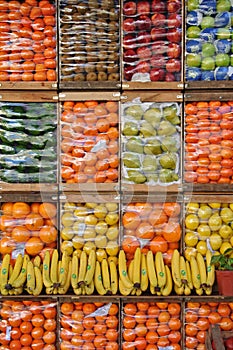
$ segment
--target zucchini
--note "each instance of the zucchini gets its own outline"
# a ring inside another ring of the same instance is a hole
[[[0,172],[0,181],[3,181],[9,183],[55,183],[56,181],[56,172],[52,171],[49,171],[41,173],[35,172],[37,173],[20,173],[15,170],[11,169],[9,170],[5,170],[1,169]]]
[[[15,150],[14,147],[8,146],[9,145],[0,144],[0,155],[3,154],[15,154]]]

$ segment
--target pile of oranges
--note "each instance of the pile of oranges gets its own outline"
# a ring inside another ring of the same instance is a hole
[[[180,212],[181,208],[179,203],[171,202],[160,203],[140,202],[132,203],[125,206],[122,218],[122,222],[124,230],[124,235],[122,243],[122,247],[127,255],[127,259],[131,260],[137,247],[141,246],[144,253],[150,250],[155,254],[158,250],[163,253],[165,263],[169,265],[171,261],[173,250],[179,248],[179,244],[181,237]]]
[[[56,350],[56,331],[57,323],[56,316],[57,314],[56,303],[45,300],[43,301],[31,301],[27,300],[23,301],[3,300],[0,306],[0,314],[1,318],[0,323],[0,341],[1,347],[5,350]]]
[[[56,81],[56,19],[55,15],[56,11],[55,5],[49,0],[26,0],[22,2],[15,0],[8,1],[2,0],[0,4],[0,81]]]
[[[118,152],[118,103],[115,101],[100,102],[94,101],[79,102],[67,101],[62,104],[61,123],[62,121],[61,134],[62,138],[61,143],[61,173],[62,181],[68,183],[81,183],[92,182],[97,183],[116,182],[118,179],[118,167],[119,163]]]
[[[233,179],[233,102],[209,101],[211,102],[194,102],[185,104],[185,138],[184,181],[191,183],[198,183],[202,184],[211,183],[227,184],[232,183]]]
[[[174,350],[181,350],[180,342],[181,340],[181,325],[180,314],[181,306],[177,303],[170,303],[160,302],[156,303],[152,302],[151,303],[145,302],[138,302],[136,303],[126,303],[123,307],[123,317],[122,324],[123,322],[122,338],[123,342],[122,347],[123,350],[135,350],[133,349],[142,350],[156,350],[168,347]]]
[[[61,327],[60,336],[61,340],[60,349],[63,350],[77,349],[88,350],[94,349],[117,350],[119,349],[119,329],[118,331],[119,309],[118,304],[114,303],[97,303],[67,302],[61,303],[61,319],[60,317]]]
[[[230,303],[204,302],[189,302],[186,304],[185,315],[185,343],[186,349],[206,350],[205,343],[206,336],[210,326],[215,324],[219,325],[222,331],[233,331],[233,304],[231,301]]]
[[[52,249],[56,247],[57,243],[57,236],[56,221],[57,209],[55,204],[46,202],[42,203],[36,202],[32,203],[20,202],[4,202],[0,208],[0,254],[4,255],[8,253],[10,254],[22,250],[21,253],[25,252],[31,256],[35,256],[40,254],[42,257],[45,249]]]

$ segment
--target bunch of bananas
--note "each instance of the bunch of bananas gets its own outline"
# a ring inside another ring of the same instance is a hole
[[[215,266],[210,264],[212,255],[211,250],[207,250],[205,258],[198,251],[196,256],[191,256],[190,261],[186,260],[179,252],[178,250],[174,250],[171,263],[172,276],[174,284],[174,290],[177,295],[190,295],[194,290],[197,295],[203,295],[204,293],[207,295],[211,295],[212,291],[212,287],[214,283],[215,279]]]
[[[21,295],[25,289],[29,294],[36,296],[40,295],[43,288],[41,259],[40,256],[36,256],[32,261],[26,253],[23,257],[22,254],[18,254],[14,266],[11,263],[11,258],[10,254],[6,254],[3,258],[0,275],[0,287],[1,295],[7,296],[8,295]]]
[[[134,257],[127,266],[125,253],[124,250],[120,250],[119,255],[118,261],[119,277],[119,288],[120,294],[125,295],[140,295],[144,292],[149,288],[152,295],[158,294],[157,295],[167,296],[171,294],[173,286],[171,272],[169,267],[164,264],[163,256],[161,252],[157,252],[154,257],[152,251],[148,251],[146,255],[142,253],[140,248],[137,248],[134,254]]]

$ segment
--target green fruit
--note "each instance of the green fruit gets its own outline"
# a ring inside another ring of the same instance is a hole
[[[155,156],[149,155],[145,155],[145,156],[142,162],[143,171],[146,173],[149,172],[155,172],[153,171],[157,170],[158,164]]]
[[[150,123],[146,121],[142,121],[142,123],[140,127],[140,135],[141,135],[146,138],[147,137],[151,137],[156,135],[156,131]]]
[[[145,174],[147,178],[148,183],[150,181],[157,182],[159,177],[158,176],[158,175],[154,173],[155,174],[149,174],[145,173]]]
[[[201,64],[201,69],[206,70],[214,70],[215,68],[215,60],[211,57],[204,57]]]
[[[176,134],[176,127],[168,121],[166,120],[162,120],[160,124],[158,130],[158,135],[161,136],[170,136],[174,134],[175,132]]]
[[[209,16],[205,16],[204,18],[203,16],[201,23],[201,27],[202,29],[209,28],[213,28],[215,23],[215,21],[213,17]]]
[[[222,221],[226,224],[228,224],[232,222],[233,220],[233,212],[230,208],[226,207],[222,209],[220,213],[220,215],[222,219]]]
[[[163,183],[169,183],[175,181],[174,175],[175,175],[173,171],[169,169],[161,169],[159,173],[159,180]]]
[[[187,38],[199,38],[201,30],[198,26],[190,26],[189,28],[188,26],[187,33]]]
[[[146,182],[147,178],[146,177],[142,172],[134,170],[129,170],[128,173],[128,180],[133,182],[137,184],[141,184]]]
[[[165,136],[167,137],[163,137],[161,141],[161,147],[164,152],[177,152],[178,150],[177,144],[177,140],[176,139],[171,137],[172,136]]]
[[[229,12],[231,9],[231,1],[229,0],[218,0],[217,3],[217,12]]]
[[[213,57],[215,54],[215,47],[212,43],[206,42],[207,43],[203,43],[202,46],[202,56],[205,57]]]
[[[220,229],[222,225],[222,220],[218,213],[216,213],[214,214],[210,217],[208,222],[209,226],[212,231],[216,231],[220,230]]]
[[[233,231],[231,227],[227,225],[224,224],[224,226],[223,224],[219,230],[219,233],[222,238],[224,239],[228,239],[233,235]]]
[[[230,39],[231,37],[231,31],[227,28],[223,27],[225,28],[219,28],[217,31],[217,39]]]
[[[184,241],[187,247],[195,247],[198,242],[198,238],[196,233],[192,231],[188,232],[185,235]]]
[[[128,136],[137,136],[139,132],[139,129],[137,124],[133,122],[126,122],[124,125],[123,132],[122,130],[123,135]]]
[[[185,219],[185,227],[190,230],[196,230],[198,228],[199,224],[199,219],[197,215],[193,214],[188,214]]]
[[[146,110],[143,116],[143,119],[150,123],[153,127],[157,127],[161,120],[162,116],[161,110],[158,108],[148,108],[150,109]]]
[[[188,0],[187,5],[188,11],[190,11],[197,10],[199,7],[199,0]]]
[[[126,116],[129,116],[136,120],[141,120],[144,112],[141,106],[139,105],[134,105],[127,107],[124,112]]]
[[[201,220],[208,220],[212,214],[212,210],[208,205],[204,205],[200,207],[198,211],[198,215]]]
[[[176,164],[177,160],[176,155],[172,153],[167,153],[162,155],[161,155],[159,159],[159,162],[161,166],[165,169],[170,169],[174,170],[176,168]]]
[[[213,250],[217,250],[221,247],[222,243],[222,239],[220,235],[216,233],[212,233],[214,234],[211,234],[209,238],[209,242],[211,246],[211,247]]]
[[[209,225],[205,224],[200,224],[197,229],[198,234],[200,238],[200,239],[205,240],[211,235],[211,231]]]
[[[124,166],[128,167],[129,168],[140,168],[141,165],[140,162],[139,156],[137,154],[129,153],[124,153],[123,156],[123,162]]]
[[[228,54],[220,53],[218,54],[217,54],[215,58],[216,66],[221,67],[228,67],[230,63],[230,58]]]
[[[144,153],[148,155],[157,155],[162,153],[161,144],[159,140],[155,139],[151,140],[150,139],[144,147]]]
[[[143,154],[143,144],[142,140],[139,139],[141,138],[130,138],[126,144],[126,149],[129,151],[140,154]]]
[[[180,119],[177,113],[177,107],[174,103],[173,105],[166,107],[163,110],[163,114],[164,118],[170,122],[174,125],[179,125],[180,123]]]

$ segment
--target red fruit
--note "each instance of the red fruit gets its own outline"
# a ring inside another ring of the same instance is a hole
[[[125,20],[124,18],[123,25],[123,30],[127,32],[134,32],[136,29],[136,24],[134,19],[132,18],[126,18]]]
[[[169,43],[167,52],[167,56],[170,58],[179,58],[181,53],[181,48],[179,44],[172,42],[170,43]]]
[[[181,4],[179,0],[169,0],[167,4],[167,11],[170,13],[174,13],[179,11],[181,7]]]
[[[166,36],[166,32],[165,28],[158,28],[154,27],[153,29],[152,27],[151,33],[151,37],[153,41],[162,40],[164,40]]]
[[[144,61],[140,61],[137,65],[136,68],[137,72],[142,73],[148,73],[150,70],[150,64],[148,62]]]
[[[150,30],[151,28],[151,20],[148,16],[144,15],[140,15],[136,22],[136,27],[137,25],[138,30]]]
[[[152,68],[150,72],[150,80],[153,81],[163,81],[165,76],[165,72],[164,69],[160,68]]]
[[[149,59],[151,56],[151,51],[149,47],[147,46],[141,46],[143,47],[139,47],[137,50],[137,54],[139,58],[144,60],[145,59]]]
[[[232,337],[230,338],[229,338],[224,342],[227,349],[228,350],[233,350],[233,337]]]
[[[165,15],[164,15],[160,13],[156,13],[152,16],[151,21],[152,19],[152,24],[156,27],[164,27],[166,22],[166,18]]]
[[[167,46],[165,42],[163,41],[156,41],[152,44],[151,51],[152,49],[152,54],[158,55],[162,54],[166,54],[167,52]]]
[[[123,45],[125,49],[131,49],[135,48],[136,42],[136,40],[134,36],[130,34],[128,34],[124,36],[123,41]]]
[[[124,15],[129,16],[135,15],[136,13],[137,7],[135,2],[133,1],[130,1],[126,2],[123,6],[123,11]]]
[[[165,77],[165,81],[169,82],[176,81],[176,78],[174,74],[169,72],[167,72]]]
[[[166,9],[165,2],[160,1],[156,0],[153,0],[151,5],[152,13],[165,13],[166,11]]]
[[[166,36],[167,36],[167,38],[170,42],[174,42],[179,43],[181,40],[181,31],[179,29],[175,28],[170,28],[172,29],[169,29]]]
[[[133,64],[133,66],[127,65],[129,66],[124,67],[124,76],[125,80],[130,81],[132,78],[133,74],[137,73],[136,72],[136,68]]]
[[[124,62],[133,62],[137,61],[138,58],[136,52],[134,50],[130,49],[129,49],[125,51],[124,50],[123,59],[124,57]]]
[[[147,44],[148,42],[148,45],[151,41],[151,37],[150,33],[149,33],[145,31],[140,31],[137,36],[137,42],[140,44]]]
[[[182,23],[182,20],[180,15],[175,13],[168,16],[167,23],[167,27],[170,28],[180,28]]]
[[[180,72],[181,68],[181,65],[180,60],[174,59],[169,59],[166,65],[166,70],[169,72],[173,73],[177,72]]]
[[[151,61],[150,59],[151,65],[152,67],[159,68],[165,68],[166,61],[166,57],[162,55],[154,55],[153,57],[152,55]]]
[[[150,5],[148,1],[139,1],[137,4],[137,11],[138,15],[150,15]]]

